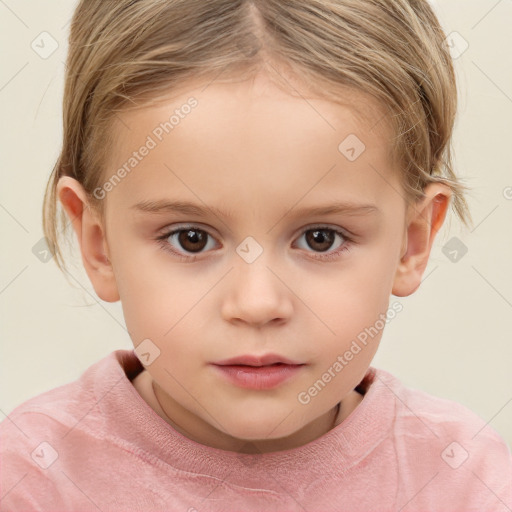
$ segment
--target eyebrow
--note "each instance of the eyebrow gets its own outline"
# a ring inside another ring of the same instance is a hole
[[[137,211],[151,214],[172,213],[180,213],[188,215],[205,216],[212,214],[219,217],[232,218],[233,214],[229,211],[226,212],[218,208],[211,206],[203,206],[189,202],[183,201],[170,201],[162,199],[163,200],[147,200],[139,202],[129,208]],[[317,216],[332,214],[359,215],[378,214],[382,212],[374,204],[361,204],[349,201],[347,202],[337,202],[325,205],[299,209],[292,214],[295,217]],[[293,206],[289,211],[290,214],[293,210]]]

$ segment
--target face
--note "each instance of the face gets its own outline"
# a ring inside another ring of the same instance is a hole
[[[383,324],[403,246],[406,208],[398,175],[389,157],[390,133],[383,123],[376,124],[383,112],[368,98],[353,94],[344,98],[346,106],[324,100],[288,94],[260,75],[257,79],[196,86],[152,106],[123,113],[115,127],[116,140],[106,178],[117,176],[95,193],[106,202],[106,244],[126,322],[135,347],[144,342],[146,368],[157,397],[172,422],[193,439],[228,449],[236,449],[242,440],[260,441],[259,447],[293,446],[293,440],[310,439],[329,423],[340,400],[342,410],[350,410],[355,387],[361,381],[377,349],[383,331],[361,343],[365,328]],[[258,357],[270,354],[299,364],[240,372],[241,368],[222,368],[214,363],[246,355]],[[367,112],[365,118],[358,115],[351,104]]]

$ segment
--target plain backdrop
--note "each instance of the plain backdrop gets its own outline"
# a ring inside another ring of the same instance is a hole
[[[460,100],[454,142],[456,170],[473,190],[468,197],[475,224],[474,230],[463,229],[452,212],[437,239],[420,289],[410,297],[389,299],[402,302],[403,310],[386,328],[374,365],[395,374],[408,386],[464,404],[483,418],[512,445],[512,157],[512,61],[509,54],[512,47],[512,3],[508,0],[438,0],[434,5],[457,56],[455,63],[459,82]],[[87,367],[118,348],[134,348],[124,326],[121,303],[109,304],[97,298],[75,249],[75,263],[70,267],[76,287],[71,287],[52,261],[43,262],[34,254],[43,235],[41,209],[44,188],[60,149],[64,67],[70,18],[76,2],[67,0],[40,2],[25,0],[1,0],[0,9],[1,66],[0,71],[1,136],[0,221],[3,245],[0,281],[1,333],[0,362],[0,420],[30,397],[78,378]]]

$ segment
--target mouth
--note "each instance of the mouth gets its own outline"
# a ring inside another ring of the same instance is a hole
[[[307,364],[294,361],[285,357],[273,354],[268,354],[263,356],[246,355],[212,363],[218,372],[231,383],[242,388],[258,390],[266,390],[274,388],[282,384],[297,374]]]

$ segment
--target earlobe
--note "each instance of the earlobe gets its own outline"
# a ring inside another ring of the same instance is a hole
[[[432,183],[424,189],[425,197],[419,202],[410,206],[410,214],[404,235],[404,244],[402,248],[400,261],[397,267],[392,291],[393,295],[401,297],[410,295],[416,291],[421,283],[421,279],[427,264],[436,234],[442,226],[448,209],[452,193],[449,187],[440,183]]]
[[[71,222],[79,243],[83,264],[89,278],[98,296],[106,302],[116,302],[120,298],[118,292],[112,265],[108,256],[108,247],[104,228],[96,212],[90,206],[84,189],[78,181],[68,176],[60,177],[57,187],[57,195]]]

